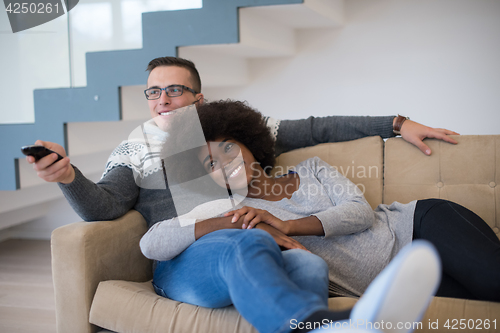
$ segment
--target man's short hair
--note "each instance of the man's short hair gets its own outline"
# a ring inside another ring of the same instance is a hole
[[[146,70],[150,73],[155,68],[161,66],[174,66],[183,68],[187,69],[190,73],[193,86],[192,88],[198,93],[202,92],[201,91],[201,81],[200,76],[193,62],[189,60],[181,58],[175,57],[160,57],[154,59],[150,61]]]

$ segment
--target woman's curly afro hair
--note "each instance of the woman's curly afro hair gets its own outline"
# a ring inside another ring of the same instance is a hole
[[[268,174],[275,164],[275,152],[274,147],[275,143],[270,131],[266,124],[262,114],[249,106],[245,102],[229,100],[221,100],[203,104],[197,107],[198,116],[205,136],[206,141],[214,141],[217,139],[232,139],[241,143],[248,148],[253,155],[255,159]]]

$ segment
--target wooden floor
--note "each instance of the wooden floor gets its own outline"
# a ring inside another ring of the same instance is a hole
[[[0,332],[5,333],[15,332],[20,333],[56,333],[54,293],[52,282],[51,268],[50,241],[28,240],[8,240],[0,243]]]

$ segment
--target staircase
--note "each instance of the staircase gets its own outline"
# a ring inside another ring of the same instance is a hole
[[[2,171],[0,175],[0,191],[22,190],[13,192],[0,192],[0,229],[32,219],[45,213],[39,209],[21,212],[27,205],[39,205],[62,196],[56,186],[42,182],[27,166],[19,148],[40,139],[56,142],[64,146],[77,166],[91,179],[98,179],[104,163],[96,164],[90,161],[105,160],[116,143],[127,137],[131,129],[147,119],[136,116],[129,117],[121,111],[122,91],[141,93],[148,74],[143,70],[151,59],[162,56],[178,56],[190,59],[196,64],[202,78],[203,87],[218,87],[241,86],[248,84],[247,60],[251,59],[293,56],[295,51],[295,30],[300,29],[341,26],[343,19],[343,0],[204,0],[202,9],[143,13],[143,49],[86,53],[87,86],[82,88],[42,89],[34,91],[35,120],[33,124],[0,125],[0,140],[3,144],[0,160]],[[123,135],[113,141],[106,138],[106,128],[118,129]],[[95,143],[75,144],[71,142],[87,140],[85,131],[92,127],[98,135],[87,138]],[[10,214],[17,218],[6,218]]]

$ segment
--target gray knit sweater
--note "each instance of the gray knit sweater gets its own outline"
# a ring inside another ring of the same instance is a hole
[[[394,203],[390,205],[380,205],[373,211],[356,185],[342,175],[337,170],[316,156],[297,165],[296,170],[300,178],[299,188],[290,198],[279,201],[269,201],[247,198],[236,198],[240,203],[237,207],[248,206],[266,210],[282,220],[291,220],[314,215],[322,222],[325,236],[300,236],[294,237],[310,251],[322,257],[329,265],[329,278],[338,288],[337,292],[344,290],[344,294],[361,295],[370,283],[399,251],[405,245],[411,242],[413,230],[413,218],[416,201],[406,204]],[[156,223],[143,237],[140,243],[141,249],[148,258],[158,260],[171,260],[195,241],[194,224],[182,226],[177,217]],[[223,216],[225,203],[219,200],[210,207],[199,211],[206,214],[205,219],[216,216]]]
[[[141,213],[150,226],[159,221],[177,216],[169,189],[146,189],[137,187],[131,167],[118,165],[111,168],[97,184],[88,179],[75,167],[75,180],[69,184],[59,184],[60,188],[74,210],[86,221],[113,220],[123,215],[131,209],[135,209]],[[337,142],[357,139],[363,137],[377,135],[386,138],[394,136],[392,129],[393,116],[377,117],[354,117],[333,116],[318,118],[310,117],[306,119],[296,120],[283,120],[272,130],[276,132],[276,153],[279,154],[293,149],[305,147],[327,142]],[[161,172],[157,172],[149,176],[149,181],[153,183],[162,184],[165,180]],[[116,149],[124,149],[123,144]]]

